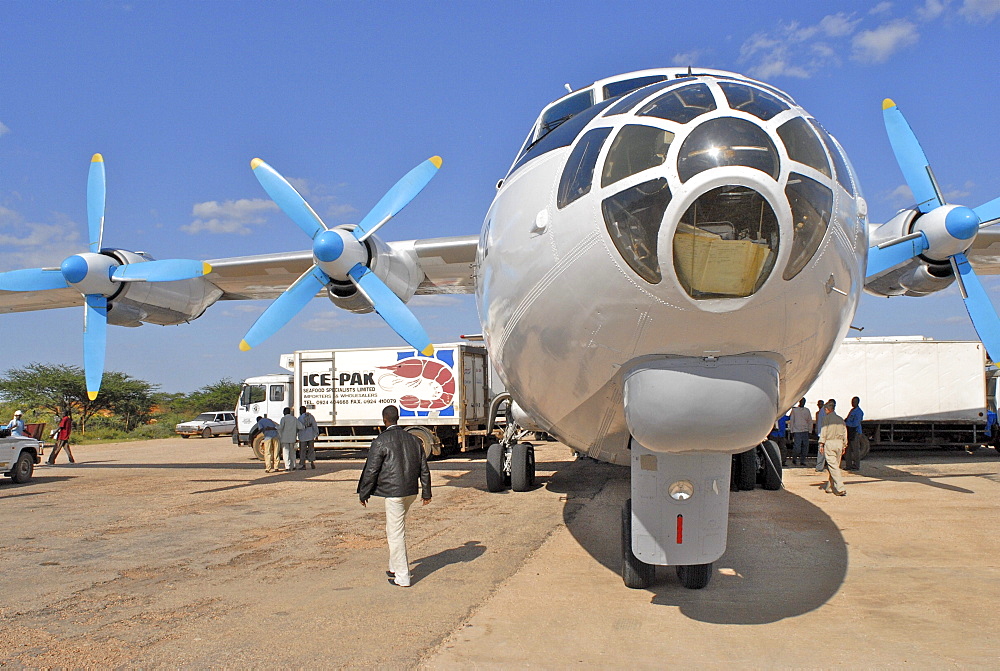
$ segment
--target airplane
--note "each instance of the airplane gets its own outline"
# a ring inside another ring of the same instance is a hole
[[[656,565],[674,566],[682,586],[705,588],[726,545],[730,489],[752,487],[759,476],[770,489],[780,488],[781,460],[774,444],[764,440],[775,419],[796,402],[831,358],[850,326],[863,290],[881,296],[928,295],[959,282],[970,317],[988,352],[1000,357],[1000,322],[969,261],[988,274],[1000,268],[999,199],[972,209],[945,203],[918,141],[895,104],[886,100],[882,113],[894,152],[917,203],[881,225],[870,224],[857,176],[839,142],[784,91],[740,74],[715,69],[657,68],[610,77],[564,95],[543,108],[498,188],[479,235],[387,242],[376,233],[424,187],[442,164],[437,156],[421,164],[394,186],[360,224],[328,227],[279,172],[257,158],[250,165],[263,188],[314,243],[306,251],[212,260],[204,280],[219,290],[218,300],[275,298],[239,345],[245,351],[281,329],[313,296],[324,295],[339,308],[359,313],[376,311],[413,348],[429,354],[429,339],[405,304],[415,294],[474,292],[491,361],[507,390],[508,430],[487,452],[487,489],[529,489],[534,476],[534,450],[520,440],[526,430],[546,432],[583,454],[631,468],[631,497],[622,508],[622,579],[630,589],[650,586]],[[18,310],[8,280],[0,273],[0,312]]]

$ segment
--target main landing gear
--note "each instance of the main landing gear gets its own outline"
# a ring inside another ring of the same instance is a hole
[[[487,450],[486,478],[487,490],[491,492],[501,492],[508,486],[514,491],[519,492],[527,491],[535,485],[535,457],[533,444],[523,442],[516,442],[525,436],[528,432],[521,430],[514,422],[509,422],[505,431],[503,441],[489,446]]]

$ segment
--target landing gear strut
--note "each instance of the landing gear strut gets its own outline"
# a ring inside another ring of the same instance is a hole
[[[486,480],[487,490],[491,492],[501,492],[509,485],[514,492],[529,491],[535,484],[535,457],[533,444],[519,441],[529,433],[509,420],[502,441],[489,446],[487,451]]]

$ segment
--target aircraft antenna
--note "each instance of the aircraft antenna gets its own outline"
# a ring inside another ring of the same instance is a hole
[[[565,83],[564,86],[568,93],[572,93],[574,91],[569,83]]]

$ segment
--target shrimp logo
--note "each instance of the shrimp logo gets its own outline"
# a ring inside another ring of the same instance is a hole
[[[400,393],[399,404],[404,409],[414,411],[422,410],[427,411],[442,410],[450,407],[456,393],[456,381],[452,368],[433,358],[412,357],[401,360],[389,366],[380,367],[378,369],[392,371],[379,377],[378,384],[382,390]]]

